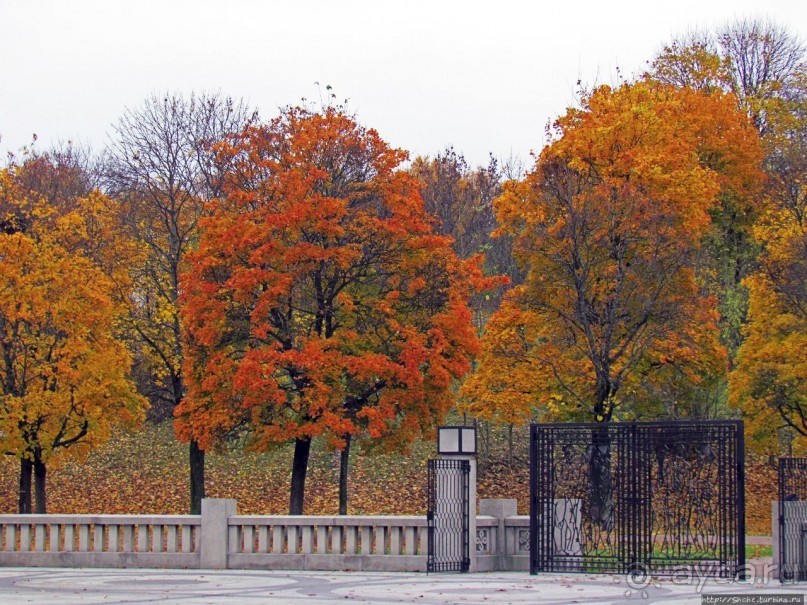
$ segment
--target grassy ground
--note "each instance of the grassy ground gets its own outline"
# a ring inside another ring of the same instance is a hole
[[[188,509],[187,447],[174,440],[170,423],[155,426],[150,424],[136,434],[120,434],[90,455],[85,462],[67,461],[48,471],[48,511],[54,513],[183,514]],[[349,513],[354,514],[424,514],[426,507],[427,460],[436,450],[434,442],[416,443],[408,455],[367,455],[357,451],[351,466]],[[238,499],[239,512],[246,514],[283,514],[287,513],[292,447],[281,447],[269,453],[253,453],[235,444],[228,452],[207,454],[207,491],[209,496]],[[480,431],[480,445],[478,494],[480,498],[518,498],[520,514],[528,514],[529,470],[526,428],[514,431],[512,461],[507,430]],[[336,514],[339,464],[338,453],[328,451],[320,441],[314,441],[306,487],[305,512],[309,514]],[[776,471],[761,460],[748,457],[746,482],[748,534],[770,534],[770,500],[776,497]],[[0,461],[0,513],[13,513],[16,509],[18,461],[6,457]]]

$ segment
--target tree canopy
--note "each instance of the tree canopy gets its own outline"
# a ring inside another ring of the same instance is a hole
[[[560,417],[579,417],[608,422],[619,407],[621,415],[642,414],[628,405],[633,399],[645,401],[650,378],[695,383],[725,372],[725,353],[717,339],[715,301],[703,291],[698,278],[700,244],[711,224],[710,211],[725,192],[749,200],[759,186],[761,156],[757,134],[730,96],[671,87],[648,80],[596,89],[554,124],[555,140],[540,154],[534,170],[522,181],[509,183],[495,204],[502,231],[514,237],[514,254],[527,273],[526,282],[508,294],[486,330],[480,369],[463,387],[467,410],[492,417],[527,418],[536,408]]]
[[[455,255],[449,238],[435,233],[433,219],[425,212],[416,179],[398,168],[407,154],[389,147],[375,131],[361,126],[340,107],[328,107],[318,111],[291,107],[267,125],[249,128],[220,147],[230,166],[221,197],[209,204],[210,217],[203,219],[199,249],[189,256],[189,269],[183,278],[182,314],[188,331],[185,341],[188,398],[177,408],[179,433],[209,448],[242,427],[247,427],[255,448],[295,440],[290,510],[302,513],[304,480],[311,438],[324,434],[340,450],[361,433],[384,439],[390,447],[429,433],[452,405],[451,385],[468,371],[478,345],[468,305],[471,295],[485,284],[478,256],[464,262]]]

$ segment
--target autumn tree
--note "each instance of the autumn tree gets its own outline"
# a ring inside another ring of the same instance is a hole
[[[720,91],[734,96],[740,109],[748,115],[762,137],[766,157],[765,166],[767,172],[789,170],[778,161],[769,161],[777,158],[778,133],[782,126],[776,122],[789,121],[793,97],[803,93],[802,81],[805,68],[805,47],[801,40],[786,28],[771,22],[746,19],[729,23],[715,31],[699,30],[680,36],[664,47],[652,62],[650,75],[657,80],[678,87],[688,87],[703,91]],[[711,212],[713,225],[705,244],[711,261],[713,277],[708,282],[709,289],[719,298],[722,336],[732,360],[742,342],[742,328],[748,308],[748,293],[742,282],[754,269],[759,248],[757,240],[752,236],[753,227],[760,214],[763,199],[751,204],[745,203],[725,194]]]
[[[807,74],[802,72],[801,93],[791,95],[782,115],[773,115],[767,139],[771,142],[766,163],[769,177],[766,189],[766,210],[755,226],[753,233],[762,250],[756,271],[744,281],[750,292],[748,321],[744,330],[745,339],[738,353],[737,366],[731,377],[731,401],[742,409],[754,445],[770,454],[778,453],[780,429],[784,427],[803,437],[807,437],[807,397],[804,386],[807,375],[807,209],[807,96]]]
[[[33,472],[37,513],[46,513],[46,465],[66,452],[79,456],[108,437],[111,426],[134,423],[142,417],[145,406],[128,377],[131,360],[126,348],[116,336],[116,322],[121,310],[113,301],[111,279],[89,255],[91,235],[88,229],[98,208],[98,199],[74,199],[75,208],[67,211],[33,195],[25,172],[42,169],[41,165],[9,168],[0,173],[0,206],[4,228],[0,234],[0,350],[2,357],[0,364],[0,449],[20,459],[19,513],[32,512],[31,477]]]
[[[555,139],[538,157],[535,169],[521,182],[508,184],[495,206],[502,230],[514,236],[514,253],[528,274],[524,284],[511,290],[484,335],[480,370],[462,387],[467,409],[475,413],[525,419],[536,407],[545,417],[583,419],[606,423],[615,418],[644,417],[646,394],[629,407],[630,399],[664,375],[696,384],[707,376],[725,371],[725,355],[717,339],[715,304],[695,279],[701,241],[710,228],[710,210],[727,189],[742,197],[752,194],[759,175],[758,137],[731,97],[669,87],[648,80],[613,88],[602,86],[583,99],[581,109],[571,109],[555,123]],[[593,432],[591,471],[597,502],[591,506],[593,519],[606,525],[614,521],[610,482],[610,453],[607,430]]]
[[[290,514],[302,514],[306,473],[312,438],[323,436],[341,452],[340,512],[346,513],[349,447],[362,434],[395,448],[429,432],[453,404],[451,385],[470,369],[470,357],[478,347],[468,305],[471,294],[484,283],[477,258],[461,262],[452,250],[450,239],[435,233],[412,176],[398,169],[406,153],[389,147],[374,130],[363,128],[343,108],[330,106],[317,111],[291,107],[265,126],[249,128],[220,149],[231,169],[225,181],[222,197],[211,202],[211,216],[204,219],[199,249],[189,256],[189,270],[183,277],[182,313],[187,329],[185,344],[189,395],[178,407],[178,430],[207,449],[238,430],[248,430],[253,448],[262,449],[292,441],[295,445],[291,479]]]
[[[436,229],[442,234],[450,236],[453,240],[453,248],[460,258],[468,258],[477,254],[485,254],[484,268],[487,275],[507,275],[513,283],[519,283],[522,277],[512,256],[511,239],[506,235],[496,238],[490,237],[496,226],[493,201],[501,192],[503,171],[514,167],[515,161],[511,159],[503,169],[495,158],[491,157],[487,165],[472,168],[462,154],[450,147],[432,157],[416,157],[409,171],[420,181],[420,191],[427,212],[437,219]],[[481,326],[498,306],[504,287],[499,291],[482,295],[473,301],[477,325]]]
[[[142,360],[141,369],[148,377],[147,393],[155,410],[166,409],[170,415],[184,397],[183,353],[181,341],[182,326],[178,308],[179,276],[184,267],[186,254],[195,246],[198,235],[198,222],[204,211],[204,202],[219,195],[224,167],[211,147],[231,134],[240,131],[256,117],[244,104],[218,94],[167,95],[149,97],[140,108],[127,110],[114,129],[113,141],[106,154],[104,169],[105,185],[112,197],[121,204],[123,218],[131,237],[140,244],[142,252],[130,268],[136,293],[128,299],[127,328],[139,343],[138,352]],[[199,514],[204,493],[204,452],[194,438],[189,443],[190,507],[191,514]]]
[[[710,210],[725,190],[742,197],[753,196],[758,179],[759,148],[756,134],[728,96],[673,89],[647,80],[613,89],[603,86],[584,99],[582,109],[572,109],[555,123],[555,140],[541,153],[534,171],[522,182],[509,184],[496,203],[501,229],[515,237],[515,254],[528,273],[527,281],[507,297],[484,339],[482,370],[466,385],[466,394],[478,388],[481,379],[495,394],[498,375],[516,378],[505,399],[514,406],[519,391],[533,394],[523,399],[529,407],[556,402],[572,412],[567,415],[608,422],[627,393],[670,364],[685,372],[697,368],[720,372],[721,351],[711,336],[715,318],[710,301],[695,278],[701,240],[710,228]],[[524,376],[485,369],[517,364],[512,360],[529,360]],[[485,407],[481,390],[474,405]]]

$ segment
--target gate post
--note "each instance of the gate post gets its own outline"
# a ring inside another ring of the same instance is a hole
[[[477,572],[477,503],[477,462],[475,456],[464,456],[457,458],[461,460],[468,460],[470,466],[468,492],[469,497],[468,502],[469,509],[468,522],[469,564],[469,572]]]
[[[228,561],[228,518],[237,514],[237,501],[233,499],[218,499],[206,498],[202,500],[200,551],[200,568],[205,569],[226,569]]]
[[[438,427],[438,453],[448,460],[429,460],[429,508],[428,512],[429,536],[427,571],[477,571],[477,488],[476,431],[475,427],[455,426]],[[453,529],[442,524],[438,519],[449,522]],[[440,468],[455,469],[454,472],[439,471]],[[441,528],[440,537],[436,534]]]

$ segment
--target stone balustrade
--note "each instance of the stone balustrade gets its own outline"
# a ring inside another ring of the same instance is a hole
[[[0,515],[0,566],[99,567],[156,567],[187,568],[199,567],[199,540],[200,516],[149,515]]]
[[[426,571],[428,544],[428,527],[426,516],[238,516],[235,500],[205,499],[200,516],[178,515],[0,515],[0,566],[64,567],[250,569],[391,571]],[[479,571],[491,570],[528,569],[529,541],[529,516],[515,516],[515,501],[482,500],[476,521],[475,540],[471,540],[471,557],[476,559]]]
[[[478,571],[510,570],[529,571],[530,526],[529,517],[516,515],[516,500],[481,500],[480,505],[480,513],[477,517],[476,536],[476,550]]]
[[[235,516],[229,518],[228,563],[230,567],[241,569],[298,569],[384,571],[425,571],[427,550],[427,522],[425,517],[409,516],[334,516]]]

